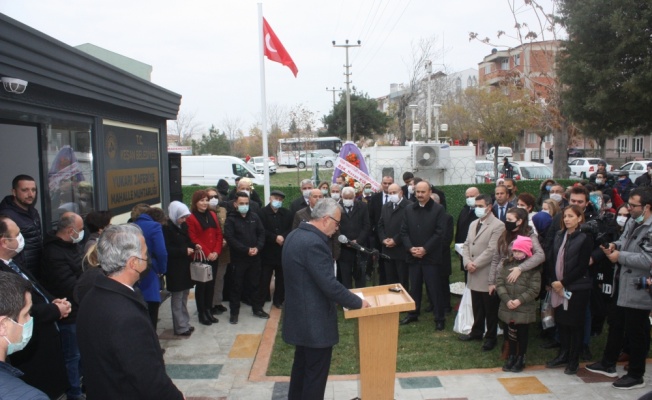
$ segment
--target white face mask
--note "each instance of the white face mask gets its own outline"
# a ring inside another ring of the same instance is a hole
[[[388,196],[388,200],[393,203],[398,203],[400,199],[398,194],[391,194],[389,195]]]
[[[211,198],[209,201],[209,206],[212,207],[217,207],[219,203],[219,200],[216,198]]]
[[[246,193],[249,198],[250,196],[250,191],[248,190],[241,190],[241,192]],[[209,203],[210,205],[210,202]]]
[[[15,240],[17,244],[17,247],[15,248],[7,248],[10,250],[14,251],[18,254],[19,253],[24,249],[25,243],[22,233],[19,233]]]
[[[409,194],[413,194],[414,192],[414,187],[411,185],[409,185],[407,189],[408,189],[408,192]]]
[[[624,227],[625,223],[627,222],[628,218],[627,216],[618,216],[616,219],[617,224],[621,227]]]
[[[331,193],[331,198],[337,201],[338,200],[340,199],[340,193]]]
[[[609,203],[606,203],[606,207],[607,209],[611,209],[613,205],[610,201]]]
[[[595,182],[597,185],[601,185],[603,184],[603,180],[601,179],[596,179]]]
[[[550,195],[550,199],[551,199],[559,203],[560,201],[561,203],[562,198],[561,194],[555,193],[551,194]]]
[[[343,203],[344,207],[351,207],[353,206],[354,200],[352,199],[343,199]]]
[[[303,190],[302,194],[305,199],[308,199],[310,195],[310,193],[312,189],[305,189],[307,190]]]
[[[78,243],[82,241],[84,237],[84,232],[83,228],[80,232],[77,232],[73,227],[73,231],[79,235],[75,238],[71,236],[73,235],[70,236],[72,241],[74,244]]]
[[[476,207],[474,210],[476,216],[481,219],[482,218],[485,216],[486,212],[486,208],[484,208]]]
[[[475,197],[469,197],[467,198],[466,199],[466,205],[473,208],[474,206],[475,208]]]

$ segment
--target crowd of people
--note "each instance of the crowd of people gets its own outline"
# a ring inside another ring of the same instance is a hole
[[[13,398],[56,398],[65,393],[67,399],[100,398],[184,398],[165,372],[163,353],[156,332],[162,293],[169,292],[174,335],[191,336],[195,329],[187,306],[190,290],[194,289],[198,324],[218,325],[220,315],[229,312],[229,324],[238,324],[242,304],[250,305],[253,316],[267,320],[265,301],[284,311],[283,339],[296,347],[289,398],[318,398],[323,395],[333,347],[338,342],[336,305],[354,308],[371,306],[347,290],[367,286],[373,275],[380,284],[402,284],[417,305],[399,321],[401,325],[417,323],[422,314],[432,313],[435,331],[444,331],[450,310],[451,243],[463,243],[459,257],[472,304],[474,323],[469,333],[458,336],[463,342],[482,341],[481,351],[492,351],[498,344],[499,327],[504,331],[505,371],[520,372],[525,368],[530,324],[537,322],[538,301],[549,302],[554,310],[555,327],[547,330],[549,348],[559,348],[557,356],[545,364],[548,368],[565,367],[565,374],[577,374],[580,359],[591,360],[588,342],[608,324],[607,343],[600,361],[585,366],[591,372],[617,378],[616,361],[629,358],[627,373],[612,384],[617,389],[644,387],[645,361],[649,347],[652,298],[647,290],[652,262],[652,163],[646,178],[634,183],[625,176],[613,177],[602,167],[588,180],[567,188],[550,179],[542,182],[539,194],[519,193],[515,179],[501,179],[490,194],[469,186],[456,224],[446,209],[446,193],[407,171],[400,186],[390,175],[381,178],[379,190],[343,179],[316,186],[309,178],[300,182],[301,197],[284,207],[285,193],[275,189],[264,204],[247,178],[240,179],[232,189],[223,179],[215,187],[195,191],[189,205],[173,200],[167,210],[141,203],[132,208],[130,224],[112,225],[109,211],[92,211],[83,218],[74,212],[62,213],[54,230],[42,235],[35,180],[23,174],[12,181],[12,194],[0,202],[0,337],[0,387],[11,387]],[[191,263],[208,264],[209,280],[193,281]]]

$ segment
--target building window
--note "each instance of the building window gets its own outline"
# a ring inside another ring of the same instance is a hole
[[[486,64],[484,68],[484,72],[486,76],[487,75],[491,73],[491,64]]]
[[[628,138],[624,137],[626,138],[618,138],[616,144],[616,151],[620,153],[626,153],[628,148]]]
[[[458,77],[455,82],[456,91],[457,93],[461,93],[462,89],[462,81],[460,77]]]
[[[471,87],[473,86],[473,82],[471,77],[469,76],[467,79],[467,87]]]
[[[641,137],[635,137],[637,138],[632,138],[632,152],[637,153],[642,153],[643,151],[643,138]]]
[[[520,64],[520,60],[521,54],[518,54],[514,55],[514,64],[515,66],[519,66]]]
[[[503,58],[501,61],[501,70],[509,70],[509,58]]]
[[[553,141],[553,135],[551,134],[547,134],[544,139],[545,142],[552,143]]]
[[[527,138],[527,143],[530,144],[535,144],[539,142],[539,137],[537,134],[533,133],[528,133]]]

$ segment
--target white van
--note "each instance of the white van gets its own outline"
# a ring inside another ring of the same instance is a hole
[[[512,148],[506,147],[504,147],[500,146],[498,152],[498,158],[501,162],[506,156],[510,162],[513,160],[513,153]],[[496,147],[492,147],[486,155],[486,159],[489,160],[494,160],[495,148]]]
[[[254,184],[259,185],[264,185],[264,176],[256,173],[252,166],[248,165],[241,159],[231,156],[223,156],[208,155],[204,156],[182,156],[182,186],[194,185],[209,186],[215,186],[220,179],[225,179],[231,185],[235,185],[235,177],[246,177],[251,179]]]

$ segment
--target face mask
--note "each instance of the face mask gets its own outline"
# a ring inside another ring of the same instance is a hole
[[[340,199],[340,193],[331,193],[331,198],[337,201],[338,200]]]
[[[354,200],[352,199],[343,199],[343,203],[344,207],[352,207],[354,202]]]
[[[603,184],[603,180],[601,179],[596,179],[595,182],[597,185],[601,185]]]
[[[74,244],[78,243],[82,241],[84,237],[84,232],[83,228],[80,232],[77,232],[73,227],[73,231],[78,234],[77,238],[73,238],[72,235],[70,236],[72,241]]]
[[[239,213],[244,214],[246,214],[249,210],[249,205],[239,205],[238,208]]]
[[[514,231],[516,228],[517,230],[517,223],[515,222],[510,221],[506,221],[505,223],[505,227],[507,231]]]
[[[627,216],[618,216],[616,219],[617,224],[621,227],[624,227],[625,223],[627,222],[628,218]]]
[[[305,199],[308,199],[310,195],[310,193],[312,189],[307,189],[302,191],[302,194]]]
[[[476,207],[474,210],[475,214],[478,218],[482,218],[485,216],[486,212],[486,208],[484,208]]]
[[[623,182],[628,178],[619,178],[618,180],[621,182]]]
[[[18,254],[19,253],[24,249],[25,243],[24,238],[22,235],[22,233],[19,233],[17,237],[15,239],[17,243],[17,247],[15,249],[7,248],[10,250],[14,251]]]
[[[209,201],[209,206],[212,207],[217,207],[219,203],[219,200],[216,198],[211,198]]]
[[[365,188],[364,191],[365,194],[368,195],[372,194],[373,193],[372,189],[368,188]]]
[[[638,224],[642,223],[644,220],[644,218],[643,213],[635,219],[635,222]]]
[[[321,189],[322,194],[325,196],[329,195],[328,194],[328,189]]]
[[[548,191],[550,191],[552,186],[550,185],[546,185],[545,187],[546,191],[550,192]]]
[[[391,194],[389,195],[388,196],[388,200],[393,203],[398,203],[400,199],[398,194]]]
[[[282,204],[283,202],[279,200],[273,200],[272,203],[272,207],[278,209],[282,207]]]
[[[470,198],[466,198],[466,205],[473,208],[474,206],[475,208],[475,198],[473,197],[468,197]]]
[[[408,192],[409,194],[413,194],[414,192],[414,187],[411,185],[409,185],[407,189],[408,189]]]
[[[250,196],[250,191],[248,190],[243,190],[240,192],[246,193],[249,198]]]
[[[12,322],[22,327],[22,337],[20,342],[16,343],[11,343],[7,337],[3,337],[8,343],[8,349],[7,354],[10,355],[16,352],[24,349],[30,340],[32,336],[33,328],[33,317],[30,317],[29,321],[24,324],[20,324],[12,319],[10,319]]]
[[[550,199],[551,199],[559,203],[560,202],[562,201],[562,197],[561,194],[555,193],[551,194],[550,195]]]
[[[612,203],[606,203],[606,207],[607,209],[611,209],[613,205]]]

